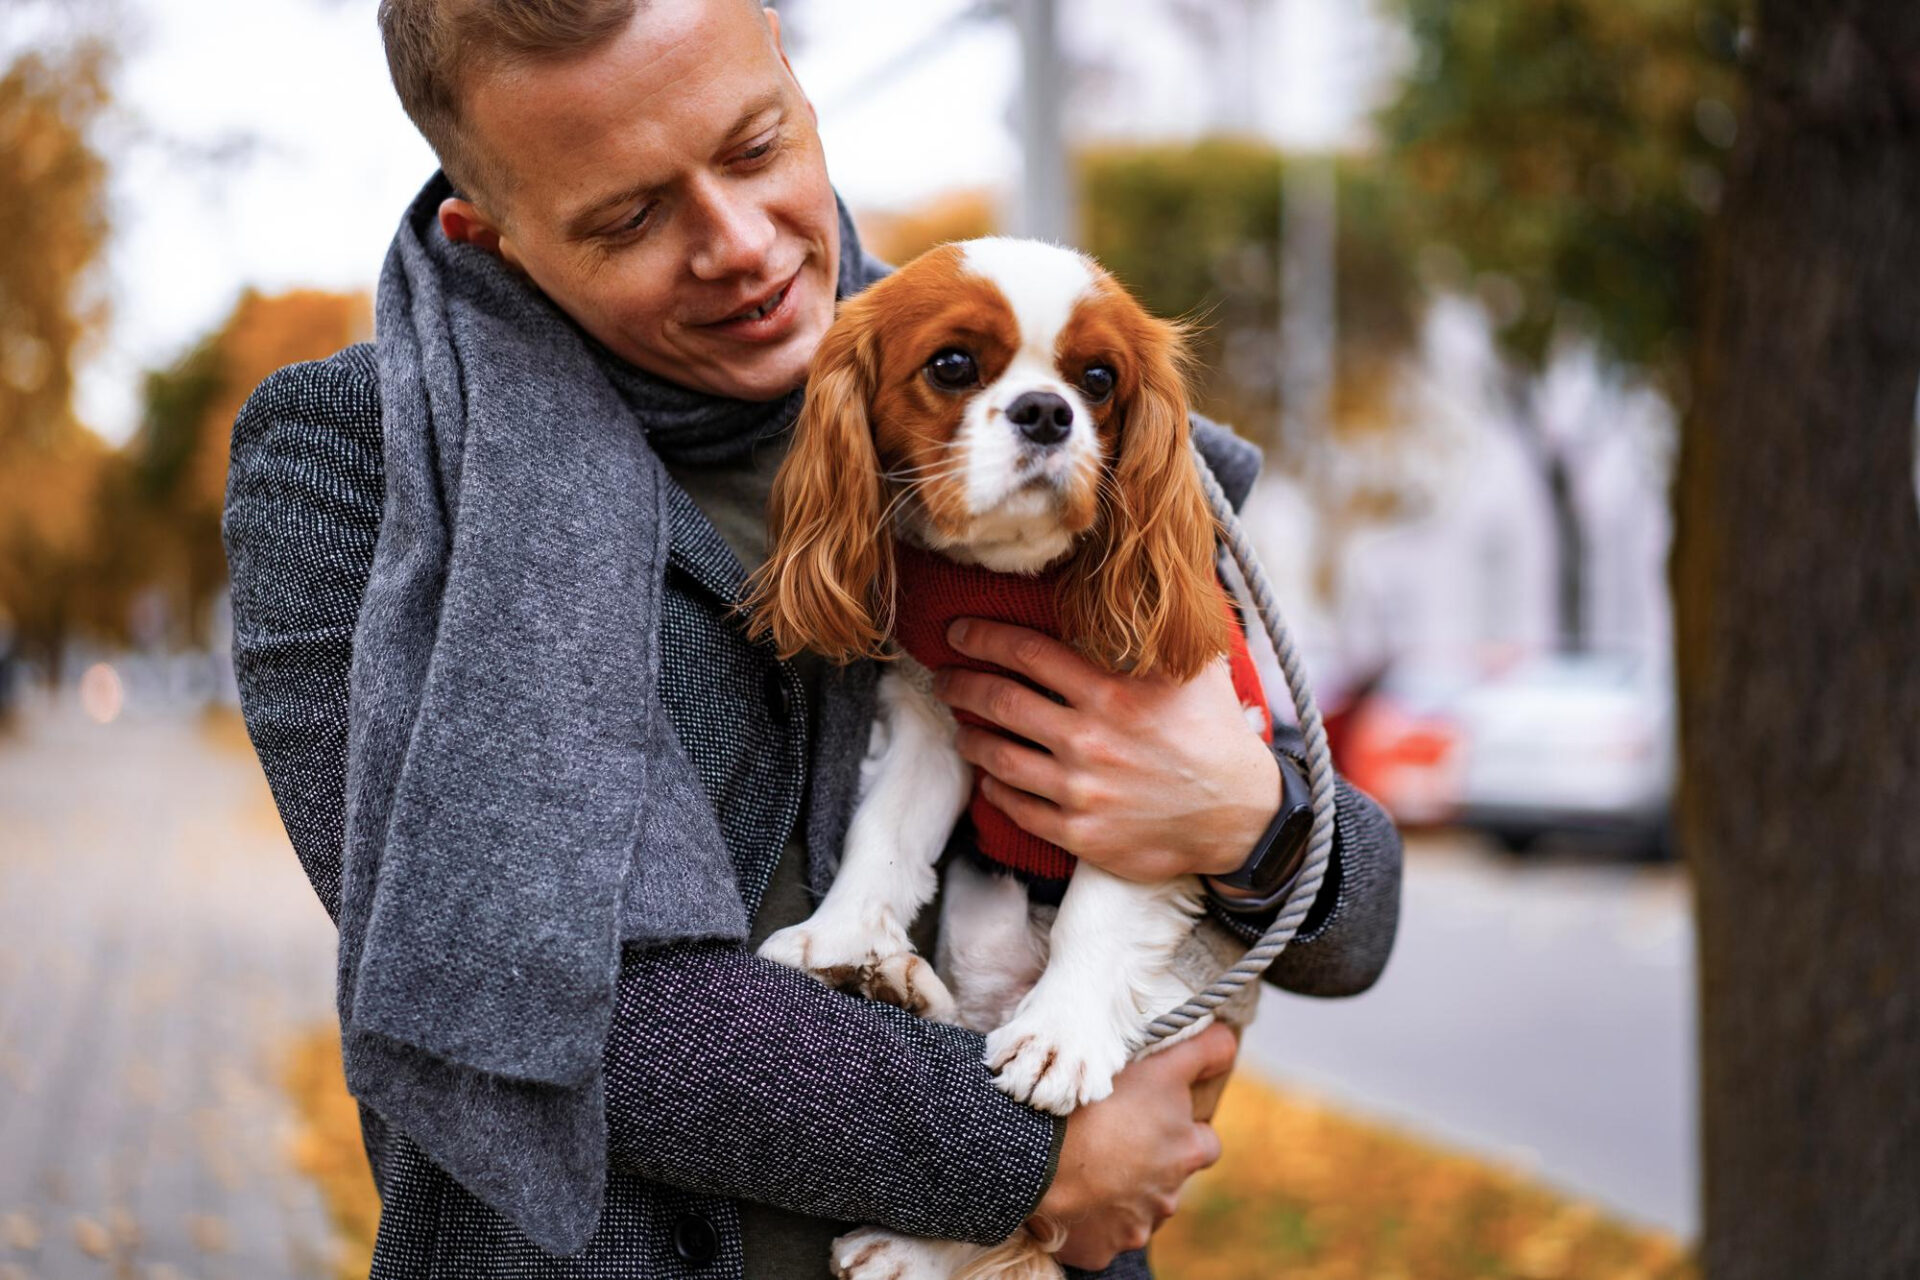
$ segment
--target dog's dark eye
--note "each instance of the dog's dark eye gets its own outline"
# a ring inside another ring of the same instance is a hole
[[[948,348],[937,353],[924,365],[928,378],[938,388],[950,391],[963,390],[978,383],[978,370],[976,362],[972,355],[962,349]]]
[[[1094,364],[1087,367],[1081,376],[1080,385],[1093,404],[1103,403],[1112,393],[1116,384],[1116,373],[1111,367],[1103,364]]]

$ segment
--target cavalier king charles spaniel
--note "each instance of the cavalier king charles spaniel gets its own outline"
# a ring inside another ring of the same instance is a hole
[[[1051,632],[1106,669],[1187,679],[1227,656],[1253,732],[1269,734],[1264,698],[1215,565],[1217,529],[1191,455],[1181,328],[1148,314],[1109,274],[1080,253],[1040,242],[992,238],[938,247],[846,302],[817,351],[795,436],[768,503],[772,552],[748,591],[753,627],[788,657],[807,649],[837,661],[887,658],[859,799],[835,881],[811,918],[768,937],[760,954],[850,990],[986,1033],[987,1062],[1003,1092],[1055,1114],[1105,1097],[1154,1018],[1182,1003],[1239,953],[1229,941],[1188,960],[1203,897],[1196,876],[1148,885],[1120,879],[1024,832],[980,796],[954,742],[956,715],[933,696],[930,669],[966,660],[946,646],[946,625],[957,616],[989,616]],[[908,1238],[869,1228],[836,1241],[833,1263],[840,1276],[1059,1275],[1043,1243],[1025,1231],[997,1249]],[[946,869],[938,972],[914,951],[907,928],[936,892],[936,868],[963,811],[972,816],[973,836]]]

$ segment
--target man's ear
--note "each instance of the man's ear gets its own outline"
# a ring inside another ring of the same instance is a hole
[[[452,196],[443,200],[438,210],[439,221],[443,234],[450,242],[470,245],[499,258],[514,270],[520,269],[512,246],[499,226],[476,205],[462,197]]]

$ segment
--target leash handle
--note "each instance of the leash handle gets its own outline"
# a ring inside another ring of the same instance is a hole
[[[1335,783],[1331,757],[1322,719],[1306,679],[1303,664],[1246,531],[1197,446],[1190,442],[1200,479],[1231,556],[1248,591],[1283,673],[1305,742],[1305,757],[1313,817],[1306,860],[1291,892],[1258,942],[1202,992],[1148,1024],[1148,1044],[1156,1043],[1192,1025],[1259,978],[1292,940],[1311,908],[1324,879],[1334,836]]]

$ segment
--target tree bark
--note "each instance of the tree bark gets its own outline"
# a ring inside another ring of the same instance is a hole
[[[1521,443],[1538,475],[1547,501],[1554,542],[1554,633],[1556,650],[1565,653],[1585,653],[1590,641],[1586,602],[1588,549],[1583,518],[1575,487],[1575,467],[1570,446],[1554,439],[1540,419],[1535,386],[1536,374],[1509,368],[1504,381],[1508,411]]]
[[[1579,506],[1574,491],[1573,472],[1564,447],[1547,445],[1540,465],[1555,529],[1555,578],[1556,624],[1559,647],[1565,653],[1583,653],[1589,646],[1586,601],[1587,548]]]
[[[1915,503],[1915,391],[1920,382],[1920,7],[1911,0],[1761,0],[1749,67],[1750,103],[1711,240],[1708,297],[1676,487],[1675,601],[1682,740],[1681,836],[1697,883],[1700,967],[1705,1273],[1714,1280],[1920,1277],[1920,519]]]

